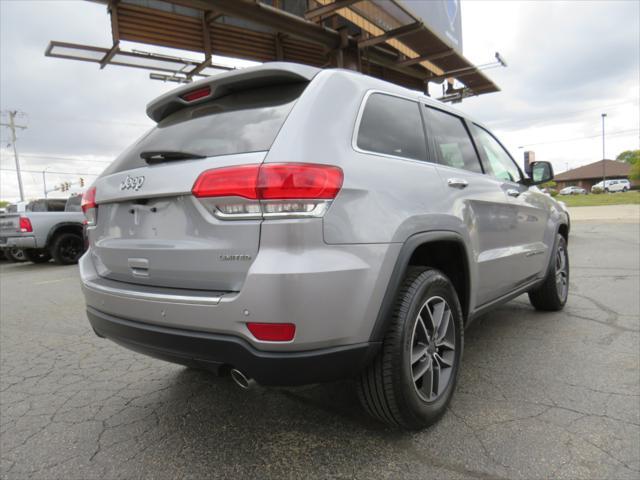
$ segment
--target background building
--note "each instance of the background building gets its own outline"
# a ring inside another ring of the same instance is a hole
[[[570,186],[578,186],[584,188],[589,191],[592,186],[603,180],[603,176],[607,179],[628,179],[631,167],[628,163],[611,160],[602,160],[573,169],[556,175],[554,180],[556,181],[558,190]],[[633,187],[639,184],[637,182],[632,182]]]

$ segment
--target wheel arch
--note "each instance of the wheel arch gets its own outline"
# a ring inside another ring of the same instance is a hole
[[[45,245],[46,245],[46,249],[52,247],[52,243],[57,236],[63,233],[72,233],[76,234],[82,238],[83,236],[83,227],[82,223],[74,222],[62,222],[53,226],[48,233]]]
[[[566,242],[568,243],[569,237],[569,227],[568,223],[561,223],[558,228],[558,233],[563,236]]]
[[[387,286],[371,335],[371,341],[381,341],[386,331],[397,293],[410,266],[426,266],[435,268],[447,275],[453,284],[460,301],[465,324],[469,317],[471,293],[471,277],[469,252],[461,235],[452,231],[432,231],[412,235],[404,242]]]

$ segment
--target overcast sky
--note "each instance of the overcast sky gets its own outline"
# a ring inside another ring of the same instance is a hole
[[[602,159],[601,113],[606,111],[606,157],[613,158],[623,150],[640,148],[640,2],[633,0],[611,1],[542,1],[522,2],[462,0],[464,54],[475,64],[489,63],[497,50],[507,60],[509,67],[486,72],[502,88],[501,92],[468,99],[457,107],[489,125],[520,161],[525,149],[535,150],[537,159],[552,161],[557,172]],[[19,132],[18,146],[23,170],[77,173],[79,175],[47,173],[47,182],[51,186],[62,181],[77,181],[80,174],[90,181],[122,150],[153,125],[144,113],[147,102],[176,85],[150,80],[146,70],[109,66],[102,70],[95,64],[44,57],[44,52],[49,40],[58,40],[107,47],[112,43],[106,6],[83,1],[58,1],[0,0],[0,106],[2,110],[17,110],[24,113],[17,120],[29,128]],[[12,150],[7,148],[10,137],[7,128],[1,128],[0,198],[14,200],[19,196],[15,173],[7,170],[15,168]],[[42,173],[24,172],[23,179],[27,198],[42,197]],[[123,47],[155,51],[159,49],[124,42]]]

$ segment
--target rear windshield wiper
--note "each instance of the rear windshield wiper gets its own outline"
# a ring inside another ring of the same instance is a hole
[[[187,152],[175,151],[144,151],[140,153],[140,157],[145,160],[148,164],[152,164],[193,159],[203,159],[207,157],[204,155]]]

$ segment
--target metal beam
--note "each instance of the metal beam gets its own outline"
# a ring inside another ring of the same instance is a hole
[[[110,15],[111,28],[112,32],[112,40],[114,46],[119,43],[120,38],[118,24],[118,14],[117,9],[119,0],[110,0],[108,7],[108,11]]]
[[[395,71],[399,72],[416,79],[423,80],[428,80],[428,72],[424,70],[420,71],[409,67],[400,67],[391,59],[375,49],[367,50],[366,59],[371,63],[376,64]]]
[[[476,66],[472,66],[463,68],[449,71],[441,75],[426,78],[430,82],[439,82],[448,78],[457,78],[477,73],[481,73]]]
[[[105,55],[100,62],[100,69],[104,69],[105,67],[112,59],[119,50],[119,41],[116,41],[113,45]]]
[[[358,41],[358,47],[363,48],[373,46],[388,41],[388,40],[400,37],[416,31],[423,27],[422,22],[417,22],[409,24],[387,31],[380,35],[364,40]]]
[[[348,7],[353,4],[361,0],[337,0],[332,3],[315,8],[307,11],[304,15],[305,19],[309,20],[319,16],[323,16],[334,12],[339,9]]]
[[[293,14],[253,0],[180,0],[176,3],[206,10],[215,10],[225,15],[250,21],[267,26],[275,31],[305,39],[309,41],[323,45],[331,49],[336,48],[340,45],[340,34],[334,30],[312,22]]]
[[[433,54],[426,55],[407,59],[397,62],[397,66],[409,66],[414,65],[420,63],[424,61],[432,61],[447,57],[452,55],[456,52],[452,49],[447,49],[447,50]]]

